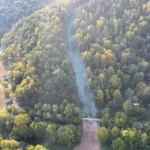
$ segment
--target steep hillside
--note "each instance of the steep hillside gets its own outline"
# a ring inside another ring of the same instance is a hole
[[[16,23],[19,19],[23,19],[22,18],[30,15],[37,10],[38,10],[46,6],[54,0],[1,0],[0,3],[0,39],[1,39],[6,31],[12,27],[14,23]]]
[[[64,96],[70,95],[70,96],[76,92],[76,88],[72,80],[71,71],[71,63],[67,58],[66,51],[65,36],[66,38],[65,30],[65,26],[68,20],[69,13],[66,7],[62,7],[56,4],[49,7],[47,7],[42,10],[38,11],[32,15],[17,22],[9,32],[5,34],[3,40],[2,38],[2,43],[6,49],[5,48],[5,53],[2,54],[2,59],[4,63],[8,65],[10,69],[10,73],[9,75],[10,79],[13,83],[17,99],[22,101],[27,100],[33,98],[37,98],[38,95],[45,94],[47,92],[51,95],[50,98],[60,99]]]
[[[134,102],[138,102],[138,99],[143,98],[142,104],[148,107],[149,101],[149,93],[150,89],[145,85],[149,84],[150,78],[149,62],[150,56],[149,46],[150,38],[150,26],[149,13],[150,1],[110,1],[105,2],[101,0],[99,1],[94,0],[83,10],[78,10],[78,17],[75,22],[76,35],[75,37],[81,52],[84,60],[87,67],[89,81],[95,100],[99,103],[104,104],[108,107],[112,108],[117,107],[117,104],[122,104],[123,100],[130,99]]]
[[[150,133],[149,135],[150,127],[150,122],[144,123],[139,121],[149,121],[149,109],[148,105],[150,104],[150,89],[149,85],[150,81],[150,43],[150,1],[146,0],[122,0],[118,1],[110,0],[105,1],[103,0],[91,0],[89,4],[83,10],[79,9],[77,10],[78,14],[74,26],[76,30],[75,38],[85,63],[87,69],[88,79],[98,110],[97,117],[102,117],[101,127],[98,129],[96,139],[101,144],[111,145],[113,150],[122,149],[120,150],[131,149],[147,150],[150,149]]]

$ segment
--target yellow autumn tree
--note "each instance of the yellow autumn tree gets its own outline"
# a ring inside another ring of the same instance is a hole
[[[104,55],[102,55],[101,60],[101,64],[104,66],[106,66],[107,62],[106,56]]]
[[[99,77],[98,77],[101,83],[103,83],[103,82],[105,78],[104,74],[102,73],[100,73]]]
[[[120,104],[122,101],[122,94],[121,93],[118,89],[114,91],[113,94],[113,99],[118,101]]]
[[[37,27],[35,29],[35,34],[38,34],[40,29]]]
[[[122,56],[121,62],[122,64],[126,64],[126,62],[129,56],[129,53],[123,53]]]
[[[103,103],[104,103],[103,97],[104,99],[104,94],[102,90],[99,90],[98,93],[97,98],[97,102],[102,104]]]

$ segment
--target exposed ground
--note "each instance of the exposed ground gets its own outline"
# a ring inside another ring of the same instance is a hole
[[[9,68],[1,63],[3,62],[1,60],[0,62],[0,84],[2,83],[3,79],[3,77],[9,73]],[[0,85],[0,114],[1,113],[7,112],[6,111],[6,105],[4,97],[2,95],[2,89]]]
[[[91,120],[85,121],[87,120],[83,120],[82,124],[83,126],[83,130],[82,137],[80,145],[79,145],[74,149],[77,150],[100,150],[100,144],[98,143],[97,142],[95,139],[96,132],[99,126],[99,124],[95,121]]]
[[[3,77],[9,73],[9,68],[7,66],[3,65],[2,61],[0,61],[0,84],[3,80]]]

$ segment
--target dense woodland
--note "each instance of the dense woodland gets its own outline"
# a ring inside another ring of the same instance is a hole
[[[10,69],[9,77],[13,86],[12,91],[8,87],[8,82],[2,82],[4,98],[12,97],[16,97],[18,102],[23,106],[20,110],[15,106],[7,106],[7,114],[0,114],[0,127],[6,128],[10,131],[9,140],[0,138],[0,149],[19,149],[19,144],[17,141],[29,139],[49,139],[53,142],[57,142],[65,144],[69,147],[81,140],[81,125],[82,119],[81,110],[77,105],[77,89],[74,78],[75,77],[71,63],[68,59],[66,51],[67,47],[67,29],[69,22],[69,15],[72,9],[89,2],[85,9],[77,9],[77,17],[74,22],[75,38],[82,55],[87,71],[89,85],[98,110],[97,117],[102,118],[101,126],[97,132],[96,138],[99,143],[111,145],[112,149],[124,150],[127,148],[141,150],[150,150],[150,122],[143,128],[140,127],[138,122],[147,118],[146,110],[150,102],[150,65],[149,61],[150,57],[150,1],[146,0],[94,0],[88,1],[74,0],[66,1],[62,4],[56,3],[44,8],[44,6],[49,3],[45,0],[40,6],[40,0],[38,2],[33,0],[23,1],[14,1],[4,0],[0,2],[0,16],[3,20],[0,24],[0,32],[1,36],[6,32],[1,40],[1,42],[5,48],[5,52],[1,54],[1,59]],[[26,150],[43,150],[47,149],[39,145],[35,146],[29,145]],[[39,103],[41,96],[43,101],[45,97],[49,97],[49,103]],[[133,107],[133,103],[138,103],[141,105]],[[30,101],[30,107],[25,105]],[[9,32],[6,31],[11,28]]]
[[[103,104],[109,103],[113,100],[117,100],[117,103],[121,103],[125,100],[130,99],[134,102],[137,102],[141,97],[142,103],[146,107],[149,103],[149,87],[148,87],[150,79],[149,60],[150,56],[149,49],[150,28],[149,11],[150,3],[147,1],[111,1],[105,2],[100,0],[98,1],[94,0],[83,10],[78,9],[78,16],[75,21],[75,25],[76,33],[75,37],[81,52],[84,60],[87,67],[88,76],[88,80],[94,97],[97,102]]]
[[[51,7],[47,7],[42,10],[38,11],[30,16],[21,20],[15,24],[10,32],[6,33],[1,41],[5,48],[5,53],[3,53],[1,58],[5,64],[8,64],[10,71],[9,77],[13,84],[13,90],[15,93],[18,100],[23,102],[24,101],[34,98],[34,99],[43,94],[50,94],[50,97],[57,99],[68,96],[72,97],[73,94],[77,92],[77,90],[73,80],[72,81],[73,76],[72,75],[71,64],[67,57],[66,52],[65,35],[65,23],[67,22],[69,13],[67,8],[56,5],[52,5]],[[10,93],[7,88],[5,89],[6,96]]]
[[[147,121],[147,126],[142,130],[138,123],[136,118],[129,117],[127,116],[122,112],[117,112],[114,117],[109,117],[111,116],[107,113],[104,114],[101,124],[103,126],[98,129],[96,138],[99,143],[104,144],[106,143],[111,145],[113,150],[117,150],[119,147],[119,150],[131,149],[142,150],[149,150],[150,148],[149,143],[150,145],[150,120],[148,123]]]
[[[72,68],[72,64],[68,59],[66,53],[66,48],[67,48],[65,40],[67,35],[65,26],[69,20],[69,11],[66,5],[62,4],[62,7],[57,4],[54,4],[49,7],[46,7],[41,10],[37,11],[30,16],[20,20],[15,24],[13,26],[11,30],[5,34],[1,41],[6,51],[1,56],[3,63],[9,66],[10,71],[9,76],[13,87],[10,91],[7,80],[2,82],[4,98],[16,98],[23,107],[21,109],[13,105],[7,105],[7,114],[0,114],[0,127],[1,127],[10,131],[9,137],[10,141],[1,137],[0,144],[0,149],[20,149],[18,140],[45,140],[49,139],[50,141],[64,144],[69,147],[76,143],[80,142],[82,133],[81,126],[82,118],[81,109],[70,101],[75,101],[73,97],[78,92],[73,79],[74,75]],[[45,96],[49,97],[49,103],[53,100],[54,105],[37,103],[40,96],[45,97]],[[26,150],[43,150],[47,149],[39,145],[35,146],[27,145]],[[26,101],[30,103],[31,107],[25,106]],[[68,98],[69,102],[67,100],[62,98]]]
[[[135,148],[140,149],[149,149],[149,125],[142,132],[141,128],[137,122],[138,120],[134,118],[130,118],[126,116],[140,118],[145,112],[145,110],[150,102],[150,91],[149,84],[150,66],[149,62],[150,56],[149,46],[150,38],[150,22],[149,17],[150,2],[146,0],[137,1],[131,0],[130,1],[126,0],[114,1],[110,0],[106,1],[100,0],[93,0],[82,10],[78,9],[74,27],[75,27],[76,33],[75,38],[87,68],[88,79],[93,96],[97,104],[100,103],[106,109],[99,110],[97,115],[104,118],[101,124],[103,127],[98,129],[97,136],[97,140],[102,144],[106,143],[112,145],[113,150],[117,150],[118,146],[120,150],[124,150],[128,147],[131,149]],[[109,118],[109,114],[115,109],[117,110],[122,107],[123,107],[125,113],[119,112],[115,114],[115,117]],[[140,106],[132,107],[132,103],[140,103]]]
[[[22,18],[30,15],[37,10],[41,9],[42,8],[51,2],[52,1],[46,0],[1,0],[0,3],[0,38],[2,38],[5,32],[9,30],[13,25],[15,23],[20,19],[22,19]]]
[[[11,148],[13,144],[14,146],[15,145],[13,149],[14,150],[20,146],[17,145],[19,145],[17,141],[26,140],[26,139],[33,140],[33,139],[40,140],[44,140],[49,139],[49,141],[65,144],[69,147],[76,143],[80,142],[82,133],[81,122],[82,124],[82,118],[81,109],[74,104],[75,103],[70,104],[65,98],[62,103],[58,106],[57,104],[52,105],[48,104],[44,104],[38,103],[34,105],[34,108],[26,107],[24,107],[21,109],[16,106],[12,105],[8,105],[7,108],[8,114],[4,114],[0,113],[0,127],[6,128],[6,129],[10,131],[9,137],[10,141],[8,142],[7,142],[1,138],[0,141],[0,149],[3,148]],[[30,150],[29,146],[27,146],[26,150]],[[12,144],[8,143],[11,142]],[[15,142],[14,139],[16,140]]]

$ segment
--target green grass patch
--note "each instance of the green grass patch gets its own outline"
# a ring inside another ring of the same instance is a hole
[[[100,150],[112,150],[111,146],[109,145],[101,145],[101,146]]]
[[[5,139],[9,139],[9,135],[11,131],[5,128],[3,130],[2,128],[1,135],[2,133],[2,137],[5,141]]]
[[[78,144],[76,144],[73,146],[69,148],[65,145],[60,144],[56,143],[53,143],[55,144],[52,144],[48,147],[46,148],[49,148],[51,150],[74,150],[75,148]]]

